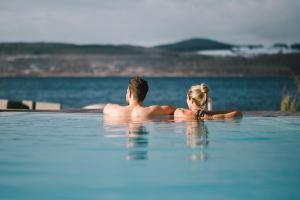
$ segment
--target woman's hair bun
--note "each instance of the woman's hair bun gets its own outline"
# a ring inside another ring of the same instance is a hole
[[[201,83],[200,86],[200,91],[203,93],[208,93],[209,91],[209,89],[207,85],[203,83]]]

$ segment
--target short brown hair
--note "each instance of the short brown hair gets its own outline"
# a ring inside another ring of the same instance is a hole
[[[128,87],[134,98],[138,100],[140,102],[142,102],[145,98],[147,94],[148,90],[148,82],[143,79],[139,77],[133,77],[133,78],[129,80],[129,84]]]

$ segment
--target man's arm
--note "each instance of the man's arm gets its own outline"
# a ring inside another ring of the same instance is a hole
[[[152,106],[148,107],[149,109],[149,115],[173,115],[175,110],[176,110],[176,107],[168,105],[160,106],[154,105],[156,106]]]

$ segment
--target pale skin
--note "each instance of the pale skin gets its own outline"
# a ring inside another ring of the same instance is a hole
[[[183,108],[179,108],[175,110],[174,115],[175,120],[181,119],[190,120],[195,120],[195,116],[199,108],[196,104],[193,99],[189,99],[187,96],[187,101],[188,109]],[[231,119],[239,117],[242,117],[242,112],[235,110],[230,110],[228,111],[207,111],[204,113],[203,120],[214,120],[227,119]]]
[[[153,105],[154,106],[145,107],[143,106],[143,102],[137,100],[129,89],[127,87],[126,100],[128,102],[128,106],[123,106],[116,104],[108,104],[104,107],[103,112],[106,115],[114,116],[119,117],[147,117],[163,115],[169,115],[173,114],[176,108],[172,106],[167,105],[163,106]]]

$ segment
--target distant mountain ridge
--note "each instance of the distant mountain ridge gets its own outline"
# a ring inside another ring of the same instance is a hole
[[[226,43],[220,42],[215,40],[199,38],[195,38],[167,44],[159,45],[151,47],[147,47],[132,45],[114,45],[106,44],[108,45],[96,44],[76,44],[66,43],[44,42],[38,42],[30,43],[24,42],[0,43],[0,54],[12,54],[10,55],[19,54],[31,54],[35,55],[46,54],[109,54],[132,55],[141,54],[145,55],[158,54],[178,54],[187,52],[189,53],[208,50],[230,50],[236,47],[239,48],[244,47],[252,49],[253,48],[260,48],[264,45],[237,45]],[[296,43],[289,46],[293,49],[300,49],[300,44]],[[283,47],[288,47],[288,45],[279,43],[273,45],[276,47],[278,46]]]
[[[220,50],[227,49],[231,49],[234,45],[220,42],[208,39],[204,39],[196,38],[170,44],[160,45],[152,47],[146,48],[148,47],[129,45],[110,45],[90,44],[84,45],[65,43],[40,42],[30,43],[21,42],[7,43],[0,43],[0,54],[145,54],[152,53],[189,52],[193,52],[203,50],[212,50],[216,49]]]
[[[217,50],[230,49],[235,46],[235,45],[219,42],[214,40],[198,38],[192,38],[194,39],[190,39],[174,43],[161,45],[155,46],[155,48],[159,48],[161,49],[179,52],[192,52],[204,50]]]
[[[139,46],[127,45],[101,45],[91,44],[83,45],[64,43],[39,42],[35,43],[25,43],[22,42],[18,43],[0,43],[0,54],[58,54],[114,54],[138,54],[149,53],[150,50],[147,48]]]

